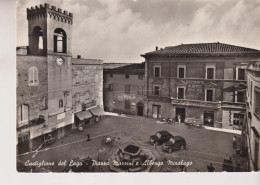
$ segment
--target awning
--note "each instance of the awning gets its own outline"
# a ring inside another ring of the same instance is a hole
[[[99,106],[96,107],[91,109],[90,110],[93,115],[99,116],[104,115],[104,113],[103,109]]]
[[[78,119],[82,121],[83,120],[88,119],[92,117],[92,113],[91,115],[90,111],[86,110],[88,111],[83,111],[76,113],[76,115],[78,118]]]

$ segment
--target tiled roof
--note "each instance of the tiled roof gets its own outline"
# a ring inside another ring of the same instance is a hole
[[[104,72],[112,73],[129,74],[143,74],[145,69],[145,64],[143,63],[131,63],[133,64],[124,65],[126,66],[121,66],[116,68],[110,69],[105,69],[104,67]]]
[[[104,63],[103,65],[103,69],[113,69],[123,66],[129,65],[132,63]]]
[[[215,43],[208,43],[188,44],[181,44],[181,45],[165,47],[164,49],[159,49],[156,51],[149,52],[144,55],[170,55],[189,54],[219,54],[238,53],[255,53],[260,54],[260,51],[255,49],[248,48],[237,46],[226,44],[217,42]]]

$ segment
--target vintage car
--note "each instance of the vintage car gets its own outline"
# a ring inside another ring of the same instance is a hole
[[[166,152],[173,153],[171,152],[178,150],[187,148],[186,147],[186,142],[184,138],[180,136],[174,136],[170,138],[168,142],[163,143],[163,147],[162,145],[163,150],[168,151]]]
[[[150,140],[149,138],[150,143],[154,145],[154,144],[159,145],[163,144],[165,142],[169,141],[170,138],[174,136],[167,131],[160,131],[158,132],[154,135],[150,136]]]

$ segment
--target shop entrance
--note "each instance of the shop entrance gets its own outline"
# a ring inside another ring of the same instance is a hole
[[[204,125],[207,126],[214,127],[214,112],[204,112]]]
[[[153,104],[152,109],[153,118],[157,118],[155,119],[161,118],[160,111],[161,106],[159,105],[154,105]]]
[[[185,120],[185,108],[176,108],[176,119],[175,117],[176,120],[174,121],[178,122],[178,117],[180,116],[182,124]]]
[[[143,116],[143,104],[142,103],[138,103],[137,108],[137,112],[138,116]]]

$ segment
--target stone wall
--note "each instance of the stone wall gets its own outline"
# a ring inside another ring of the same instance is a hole
[[[31,120],[35,118],[39,118],[39,115],[44,115],[46,120],[47,119],[48,119],[46,110],[48,107],[47,103],[48,99],[48,89],[47,66],[47,61],[46,57],[34,56],[19,56],[18,54],[16,63],[17,65],[17,101],[16,106],[17,104],[17,110],[20,105],[25,104],[29,106],[29,120]],[[29,86],[28,83],[28,72],[29,68],[34,66],[38,69],[39,73],[38,72],[39,76],[38,78],[40,83],[36,86]]]
[[[72,59],[73,64],[72,65],[72,82],[73,86],[72,91],[73,100],[72,104],[73,110],[74,112],[78,112],[82,110],[82,108],[83,104],[87,110],[88,108],[99,105],[102,108],[103,106],[103,63],[101,60],[79,59]]]

